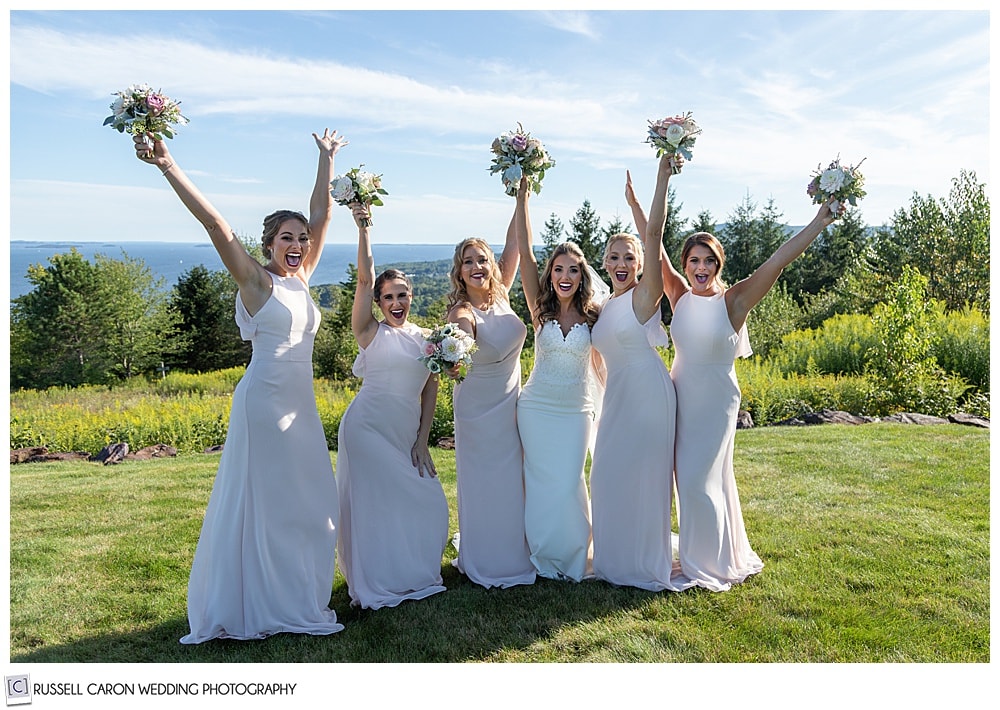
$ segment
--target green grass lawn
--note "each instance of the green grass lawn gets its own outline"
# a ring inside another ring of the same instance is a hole
[[[990,661],[989,431],[956,425],[919,426],[875,424],[861,426],[777,427],[740,431],[737,436],[736,467],[749,539],[766,564],[763,572],[725,594],[700,590],[654,593],[591,581],[575,584],[540,579],[532,586],[486,590],[468,582],[450,564],[455,552],[449,545],[442,566],[447,593],[377,611],[351,610],[344,580],[338,573],[330,603],[346,626],[343,632],[325,638],[285,634],[254,642],[218,641],[183,647],[177,640],[188,631],[185,605],[187,577],[219,455],[197,455],[112,466],[76,462],[15,465],[10,468],[10,661],[23,663],[172,662],[663,662],[986,663]],[[435,449],[435,457],[451,506],[451,530],[456,531],[454,453]]]

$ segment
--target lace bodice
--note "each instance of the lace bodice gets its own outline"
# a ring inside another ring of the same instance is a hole
[[[593,404],[588,385],[591,348],[590,330],[586,323],[574,325],[565,338],[557,321],[549,320],[536,332],[534,366],[521,395],[522,400],[561,404],[576,407],[592,408]]]

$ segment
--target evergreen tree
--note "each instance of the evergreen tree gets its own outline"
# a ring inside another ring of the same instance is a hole
[[[189,371],[204,372],[244,365],[249,362],[252,350],[250,343],[243,340],[233,315],[238,287],[227,270],[212,271],[200,264],[180,275],[173,291],[170,304],[180,314],[181,320],[180,328],[184,338],[177,355],[170,364],[174,367]]]
[[[590,204],[589,200],[584,200],[583,204],[576,212],[570,222],[571,233],[570,238],[578,244],[585,257],[590,264],[601,264],[606,238],[600,227],[600,219]]]
[[[563,223],[555,213],[551,213],[550,217],[545,221],[544,226],[545,230],[541,234],[542,238],[543,248],[540,254],[539,263],[543,263],[549,256],[556,245],[564,241],[566,236],[566,231]]]
[[[315,340],[313,354],[314,374],[318,377],[323,377],[341,380],[353,378],[352,367],[358,352],[358,347],[351,325],[353,307],[357,285],[357,267],[349,263],[347,280],[340,284],[337,301],[334,308],[323,310],[321,324]]]

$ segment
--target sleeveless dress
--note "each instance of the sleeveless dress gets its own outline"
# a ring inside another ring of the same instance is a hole
[[[441,561],[448,537],[449,509],[439,478],[420,475],[410,457],[419,429],[421,393],[430,374],[419,359],[424,341],[422,329],[408,323],[396,329],[382,322],[368,347],[360,351],[353,368],[354,376],[364,377],[362,386],[343,415],[339,428],[336,476],[340,503],[339,566],[347,582],[352,606],[375,609],[442,592]]]
[[[671,372],[677,395],[676,485],[678,493],[680,562],[684,575],[703,587],[715,591],[724,591],[763,569],[763,562],[751,548],[744,525],[733,466],[733,448],[741,396],[734,365],[735,357],[749,357],[751,350],[745,324],[736,334],[729,319],[724,294],[710,297],[697,296],[688,292],[678,300],[670,327],[676,351]]]
[[[593,346],[602,354],[607,368],[607,381],[591,469],[591,487],[593,526],[593,575],[615,585],[631,586],[653,591],[678,591],[691,585],[679,577],[679,568],[674,570],[671,524],[675,413],[674,388],[663,360],[653,346],[669,344],[656,311],[644,325],[638,322],[632,307],[633,290],[607,301],[592,331]]]
[[[188,585],[188,616],[191,631],[180,642],[193,645],[213,638],[256,639],[283,632],[325,635],[343,629],[329,606],[334,578],[338,519],[338,496],[325,434],[317,412],[313,387],[312,347],[321,318],[305,284],[296,276],[284,277],[269,273],[274,284],[269,299],[253,317],[248,314],[238,294],[236,298],[236,319],[244,339],[252,341],[253,353],[248,369],[234,391],[226,441],[198,541]]]
[[[522,448],[517,428],[516,407],[521,381],[520,354],[526,334],[525,325],[507,303],[498,303],[487,310],[471,309],[475,318],[478,350],[472,355],[473,364],[465,380],[455,386],[453,400],[455,424],[457,489],[459,528],[459,551],[455,566],[472,581],[484,587],[505,587],[534,583],[536,575],[525,537],[524,489]]]
[[[591,346],[590,330],[586,323],[574,325],[565,337],[557,320],[549,320],[536,330],[534,366],[517,402],[517,421],[524,452],[525,508],[525,531],[532,562],[540,575],[547,578],[579,581],[590,573],[591,543],[590,505],[584,471],[594,419],[594,403],[588,386]]]

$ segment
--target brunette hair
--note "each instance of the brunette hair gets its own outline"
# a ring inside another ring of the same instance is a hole
[[[703,246],[709,249],[715,257],[718,263],[718,267],[715,279],[718,284],[721,288],[726,288],[726,284],[721,277],[726,260],[723,246],[719,240],[712,234],[708,232],[696,232],[687,237],[682,248],[681,257],[681,270],[683,274],[686,261],[692,249],[696,246]]]
[[[308,220],[301,212],[290,210],[279,210],[266,216],[263,221],[263,231],[261,241],[263,254],[266,259],[270,259],[272,255],[271,247],[280,227],[281,224],[290,219],[295,219],[301,222],[306,228],[307,233],[311,233]]]
[[[412,295],[413,287],[412,279],[402,271],[394,268],[388,268],[378,275],[374,282],[373,291],[373,300],[376,304],[380,299],[383,285],[388,281],[403,280],[406,284]]]
[[[544,266],[540,281],[540,289],[536,301],[535,327],[539,327],[548,320],[555,319],[559,312],[559,300],[551,281],[554,262],[557,257],[565,254],[575,258],[581,272],[581,281],[579,287],[573,297],[573,304],[577,311],[586,318],[588,326],[592,327],[597,320],[601,308],[594,300],[594,285],[592,281],[593,270],[588,267],[588,263],[581,249],[575,242],[565,241],[555,246]]]

